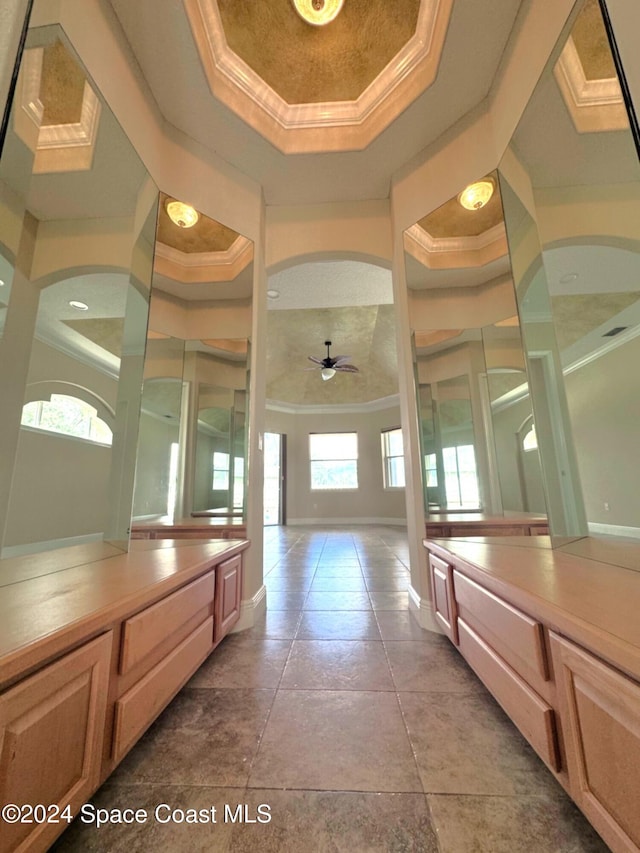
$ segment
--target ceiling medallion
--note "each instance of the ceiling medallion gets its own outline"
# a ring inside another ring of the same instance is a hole
[[[464,208],[471,211],[480,209],[486,205],[493,195],[495,186],[492,178],[486,178],[469,185],[458,195],[458,201]]]
[[[298,13],[306,22],[315,26],[322,26],[327,24],[334,20],[341,10],[344,0],[292,0],[294,7]]]
[[[168,200],[165,205],[167,213],[172,222],[181,228],[188,228],[192,227],[198,222],[199,216],[198,212],[191,206],[185,203],[175,200]]]

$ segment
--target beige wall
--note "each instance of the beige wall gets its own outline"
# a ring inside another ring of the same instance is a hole
[[[267,411],[267,431],[287,434],[287,520],[288,524],[344,521],[348,523],[369,522],[406,523],[405,495],[403,489],[384,490],[380,434],[382,429],[400,426],[399,408],[394,408],[360,414],[338,412],[323,414],[293,414],[271,411]],[[358,432],[358,489],[354,491],[310,491],[309,444],[308,437],[310,432],[342,432]]]
[[[577,453],[588,521],[593,523],[640,528],[640,506],[638,496],[638,460],[640,453],[640,375],[636,366],[640,363],[640,338],[635,339],[565,377],[573,435]],[[610,507],[608,511],[603,507],[606,501]]]

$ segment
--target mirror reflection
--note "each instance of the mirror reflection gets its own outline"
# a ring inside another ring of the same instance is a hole
[[[143,396],[135,495],[133,535],[137,536],[158,535],[160,528],[175,525],[208,528],[220,533],[224,525],[242,524],[246,517],[245,480],[247,450],[246,439],[253,281],[253,244],[245,237],[171,197],[161,193]]]
[[[639,359],[640,301],[640,168],[598,2],[578,3],[569,24],[526,109],[500,167],[506,222],[536,418],[536,434],[543,462],[552,531],[561,538],[605,534],[638,537],[640,529],[635,472],[629,460],[635,458],[640,437],[638,372],[630,367]],[[598,540],[591,538],[575,545],[584,555],[600,553]]]
[[[139,399],[154,248],[157,192],[135,151],[84,69],[63,31],[57,26],[29,30],[0,168],[0,392],[3,402],[0,417],[0,527],[3,558],[69,545],[86,544],[83,561],[104,555],[104,542],[126,549],[131,513]]]
[[[533,422],[506,238],[498,177],[494,172],[467,188],[405,232],[405,270],[409,292],[420,415],[426,515],[440,521],[453,515],[469,522],[519,516],[528,522],[538,520],[543,532],[545,507],[537,448],[524,457],[519,436],[524,424]]]

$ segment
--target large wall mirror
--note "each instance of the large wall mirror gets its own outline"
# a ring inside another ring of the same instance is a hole
[[[133,519],[136,528],[147,525],[183,523],[198,517],[201,523],[239,523],[246,520],[247,432],[253,277],[253,243],[242,235],[187,206],[174,206],[175,199],[161,194],[143,393]]]
[[[29,29],[0,165],[0,460],[0,535],[3,558],[69,545],[84,544],[83,561],[104,555],[106,549],[127,547],[133,492],[133,476],[154,247],[158,194],[142,163],[59,26]]]
[[[536,88],[500,166],[500,182],[535,411],[537,435],[544,466],[552,532],[561,540],[592,534],[640,535],[640,512],[635,465],[640,441],[640,390],[637,366],[640,354],[640,167],[598,0],[578,1],[566,28]],[[572,546],[583,553],[599,553],[603,544],[592,537]],[[622,548],[614,559],[625,560]]]
[[[531,447],[532,414],[497,173],[484,176],[475,192],[487,191],[487,198],[461,193],[416,223],[404,235],[406,278],[409,294],[420,424],[425,510],[427,517],[465,513],[492,516],[523,514],[545,515],[538,447]]]

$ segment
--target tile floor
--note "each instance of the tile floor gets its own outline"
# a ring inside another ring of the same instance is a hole
[[[446,639],[420,630],[407,610],[408,563],[406,533],[395,527],[327,528],[266,528],[265,533],[265,579],[269,609],[261,626],[227,638],[166,710],[94,798],[95,806],[108,809],[143,808],[151,814],[158,803],[182,810],[216,808],[216,823],[160,823],[152,819],[142,825],[72,826],[54,847],[60,851],[259,851],[266,853],[347,853],[421,851],[428,853],[599,853],[608,850]],[[249,819],[271,815],[270,823],[232,821],[239,803]]]

